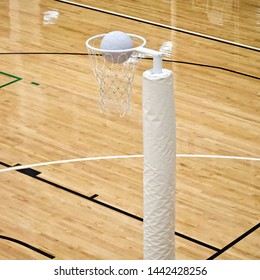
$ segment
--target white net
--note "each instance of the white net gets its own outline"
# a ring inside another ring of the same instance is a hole
[[[116,113],[122,117],[131,112],[132,86],[136,67],[139,59],[138,60],[140,54],[136,51],[134,49],[130,51],[125,51],[121,50],[115,53],[106,53],[99,49],[102,36],[95,36],[87,46],[91,61],[93,66],[93,70],[99,86],[100,94],[100,108],[101,112],[109,114]],[[134,46],[139,46],[142,42],[140,38],[132,37],[134,44]],[[91,42],[91,48],[89,46]]]

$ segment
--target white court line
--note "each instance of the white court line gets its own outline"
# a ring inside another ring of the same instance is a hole
[[[121,155],[117,156],[104,156],[100,157],[80,158],[56,161],[39,163],[34,164],[24,165],[0,169],[0,172],[5,172],[9,171],[20,170],[35,167],[50,165],[69,163],[77,162],[90,161],[109,160],[114,159],[118,159],[139,158],[143,158],[143,155]],[[242,160],[251,161],[260,161],[260,158],[246,157],[233,156],[213,155],[206,155],[186,154],[176,154],[176,157],[198,158],[224,159]]]
[[[221,159],[233,159],[238,160],[255,161],[260,161],[260,158],[248,157],[232,156],[216,155],[205,155],[189,154],[178,154],[175,156],[179,157],[183,157],[200,158],[204,158]]]
[[[51,162],[47,162],[32,164],[22,166],[18,166],[6,168],[4,169],[0,169],[0,172],[10,171],[14,170],[18,170],[35,167],[42,166],[60,164],[69,163],[87,161],[94,161],[103,160],[116,159],[135,158],[141,158],[144,156],[142,155],[120,155],[118,156],[108,156],[96,157],[84,158],[80,158],[64,160],[55,161]]]
[[[212,36],[207,35],[202,33],[195,32],[188,30],[168,25],[163,24],[156,22],[151,21],[140,18],[135,17],[124,14],[119,13],[91,6],[82,4],[75,2],[64,0],[58,0],[56,1],[61,2],[73,5],[90,9],[101,12],[105,12],[105,13],[122,17],[129,19],[138,21],[144,23],[155,25],[160,27],[164,27],[173,30],[182,32],[193,35],[199,36],[208,39],[215,40],[219,42],[225,43],[233,45],[240,47],[242,47],[257,51],[260,51],[260,48],[259,48],[252,46],[243,44],[228,40]]]

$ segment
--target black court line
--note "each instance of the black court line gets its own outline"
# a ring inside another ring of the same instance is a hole
[[[139,221],[140,221],[144,220],[142,218],[138,216],[123,210],[106,203],[103,202],[90,197],[89,198],[88,200],[92,201],[97,204],[98,204],[107,208],[115,211],[119,213],[123,214],[127,216],[135,219]]]
[[[12,167],[12,166],[1,161],[0,160],[0,165],[7,167]]]
[[[40,172],[29,168],[26,169],[20,170],[16,170],[16,171],[28,176],[29,176],[37,180],[45,183],[72,194],[88,200],[112,210],[137,220],[143,222],[143,218],[116,207],[101,201],[94,199],[99,195],[95,194],[89,197],[76,191],[70,189],[55,183],[45,179],[36,176],[41,173]],[[219,251],[220,249],[215,247],[211,245],[178,232],[175,232],[176,236],[197,244],[201,246],[205,247],[214,251]],[[0,162],[0,164],[5,166],[8,167],[12,167],[12,166],[2,162]],[[21,164],[17,164],[16,166],[17,166]]]
[[[178,236],[182,238],[197,244],[198,245],[205,247],[214,251],[217,251],[217,253],[220,249],[211,245],[196,239],[190,237],[186,235],[176,232],[175,231],[176,236]]]
[[[42,173],[38,171],[30,168],[25,169],[17,170],[17,172],[19,172],[23,174],[27,175],[31,177],[35,177],[40,174]],[[21,166],[21,164],[18,164],[14,165],[14,167],[17,166]]]
[[[96,194],[92,195],[91,197],[88,198],[93,199],[99,196],[98,195],[98,194]]]
[[[190,62],[178,61],[165,59],[164,61],[167,62],[171,62],[179,64],[183,64],[187,65],[198,66],[203,67],[216,69],[233,73],[234,74],[242,75],[247,77],[255,79],[260,80],[260,77],[258,77],[241,72],[226,68],[218,66],[209,65],[205,64],[202,64]]]
[[[255,231],[260,227],[260,223],[259,223],[253,227],[243,234],[237,238],[220,250],[208,258],[208,260],[212,260],[216,258],[225,252],[239,242]],[[257,251],[257,248],[256,249]]]
[[[54,259],[55,257],[55,256],[44,251],[29,244],[17,239],[2,235],[0,235],[0,239],[2,239],[7,240],[11,242],[16,243],[25,247],[40,254],[45,256],[49,258],[50,259]]]
[[[125,215],[136,219],[142,221],[142,218],[139,217],[133,214],[116,207],[112,206],[108,204],[95,199],[95,198],[99,195],[95,194],[91,196],[88,196],[81,193],[55,183],[43,178],[36,176],[42,172],[40,172],[30,168],[25,168],[27,169],[17,170],[16,171],[33,178],[37,180],[50,185],[57,188],[67,192],[98,204],[106,207],[120,213]],[[0,162],[1,165],[8,167],[12,167],[12,166],[2,162]],[[20,166],[20,164],[17,164],[13,166]]]
[[[67,192],[85,199],[93,202],[100,205],[104,206],[117,212],[133,218],[140,220],[139,217],[133,214],[116,207],[110,205],[95,199],[95,197],[99,196],[96,194],[95,194],[90,197],[88,196],[73,190],[60,185],[45,179],[35,176],[36,177],[30,176],[37,180],[45,183],[50,185]],[[28,175],[27,173],[26,175]]]
[[[245,45],[234,42],[219,38],[199,33],[194,32],[171,26],[166,25],[151,21],[126,15],[127,14],[120,14],[112,11],[104,10],[94,7],[72,2],[67,2],[60,0],[54,0],[54,1],[69,5],[79,7],[77,8],[82,8],[102,13],[111,15],[113,16],[122,18],[154,26],[169,30],[194,36],[214,41],[221,43],[226,44],[253,51],[260,52],[260,49],[256,48],[257,47],[249,46]]]
[[[245,73],[237,71],[227,68],[218,66],[203,64],[191,62],[174,60],[168,59],[163,59],[164,62],[189,65],[209,68],[216,69],[223,71],[231,72],[231,73],[244,76],[255,79],[260,80],[260,77],[255,76]],[[29,54],[36,55],[66,55],[85,56],[90,56],[90,54],[86,53],[81,53],[57,52],[13,52],[11,53],[0,53],[0,55],[31,55]],[[146,58],[140,57],[140,59],[148,60],[152,60],[154,58]]]

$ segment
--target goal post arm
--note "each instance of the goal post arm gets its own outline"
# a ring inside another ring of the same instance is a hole
[[[139,47],[135,50],[139,52],[153,57],[153,64],[152,73],[155,74],[161,74],[162,72],[162,52],[161,52],[147,48],[143,47]]]

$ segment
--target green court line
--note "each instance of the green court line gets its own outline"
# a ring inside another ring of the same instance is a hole
[[[38,86],[41,84],[35,82],[31,82],[31,84]]]
[[[23,79],[22,78],[9,74],[4,72],[0,72],[0,76],[1,74],[9,77],[14,78],[14,80],[8,83],[1,85],[0,84],[0,88],[2,88],[11,84],[19,81]]]

